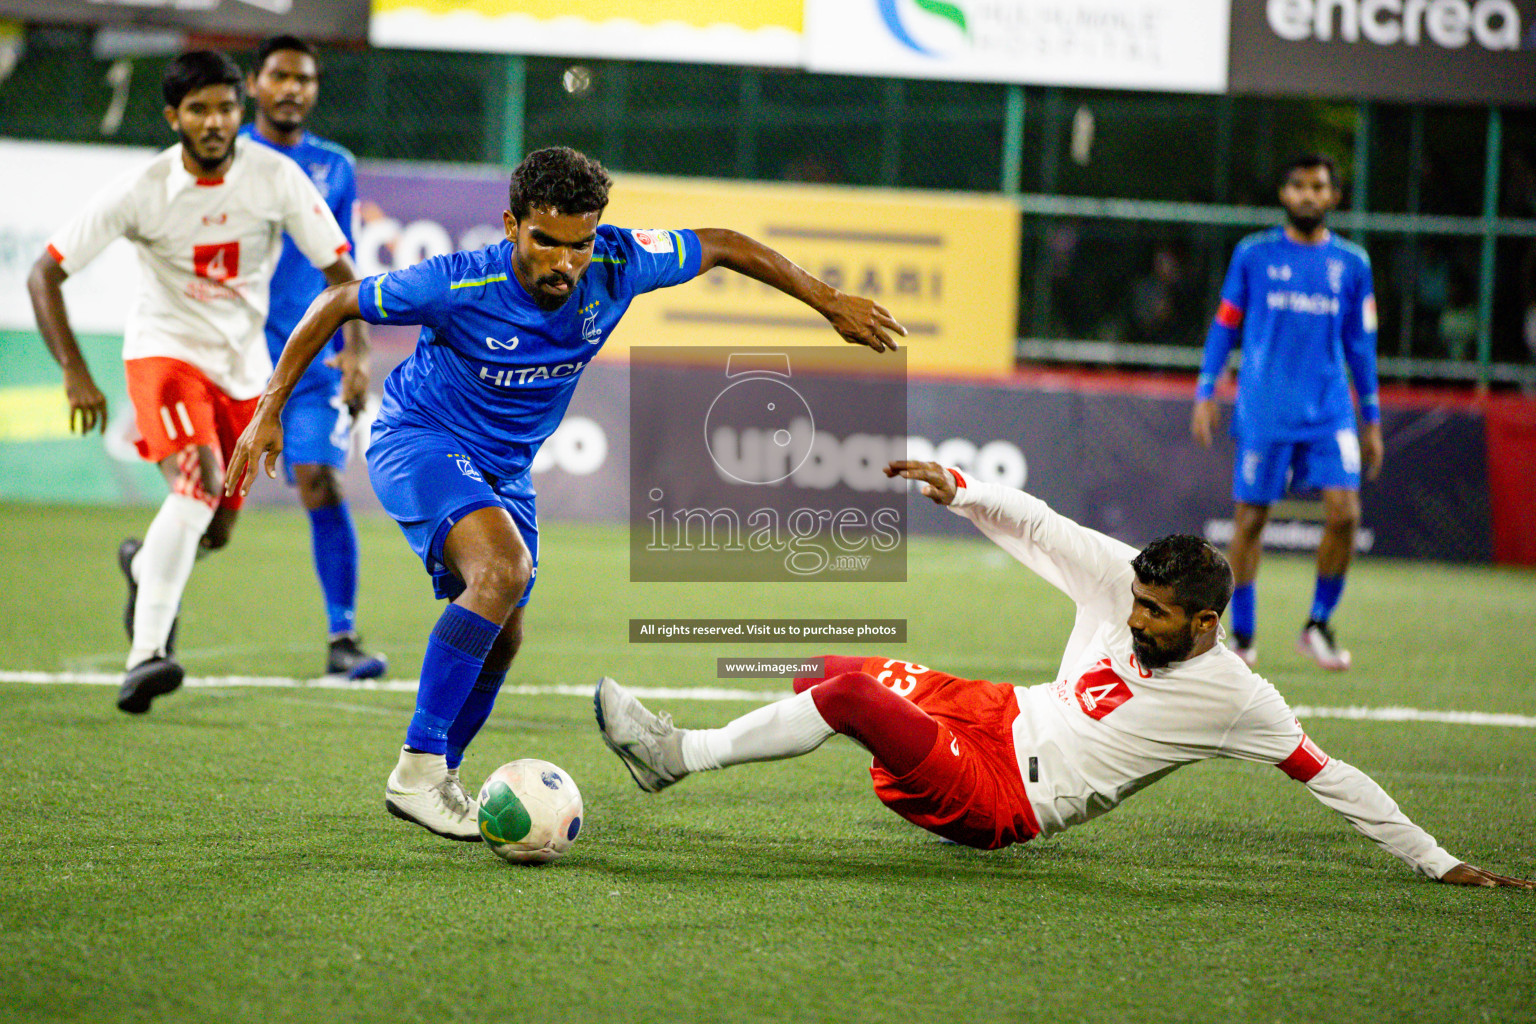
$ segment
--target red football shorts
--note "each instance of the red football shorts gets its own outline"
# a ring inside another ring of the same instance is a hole
[[[870,769],[876,794],[891,810],[915,825],[960,844],[981,849],[996,849],[1031,839],[1040,832],[1018,768],[1011,729],[1019,710],[1013,687],[981,680],[964,679],[901,661],[869,657],[861,670],[916,705],[940,725],[934,746],[920,764],[902,777],[893,776],[877,759]]]
[[[136,445],[142,458],[157,462],[195,445],[213,448],[218,454],[221,468],[255,411],[259,399],[236,400],[227,395],[195,367],[183,361],[165,357],[147,357],[125,361],[127,383],[139,434]],[[237,509],[244,503],[239,494],[219,499],[222,506]]]

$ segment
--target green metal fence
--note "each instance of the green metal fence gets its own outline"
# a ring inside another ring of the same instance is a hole
[[[365,158],[510,165],[529,149],[559,142],[585,149],[616,170],[661,174],[1007,193],[1014,196],[1024,227],[1019,294],[1020,353],[1023,358],[1193,367],[1231,248],[1244,233],[1276,222],[1274,169],[1296,151],[1318,149],[1339,159],[1350,197],[1333,223],[1372,252],[1381,311],[1381,348],[1386,376],[1536,385],[1536,111],[1136,93],[815,75],[788,70],[362,49],[329,53],[315,128]],[[34,29],[12,74],[0,84],[0,134],[35,139],[162,145],[171,141],[160,113],[157,78],[166,56],[110,54],[88,30]]]

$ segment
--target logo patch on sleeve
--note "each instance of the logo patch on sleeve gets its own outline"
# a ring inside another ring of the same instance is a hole
[[[666,254],[674,252],[674,245],[671,233],[663,229],[632,229],[630,233],[640,247],[650,252],[661,254]]]
[[[1326,767],[1330,759],[1312,740],[1303,733],[1301,741],[1293,752],[1276,766],[1286,774],[1299,782],[1308,782]]]

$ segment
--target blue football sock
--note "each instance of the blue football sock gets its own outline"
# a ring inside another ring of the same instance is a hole
[[[1317,577],[1310,619],[1320,623],[1326,623],[1340,600],[1346,579],[1343,575],[1333,576],[1322,576]]]
[[[436,754],[446,754],[448,730],[459,714],[483,666],[484,661],[500,630],[501,626],[455,604],[449,604],[434,628],[427,644],[418,690],[416,708],[406,734],[406,744],[414,750]]]
[[[487,670],[481,672],[448,731],[446,752],[448,768],[457,768],[462,761],[464,752],[489,717],[498,693],[506,677],[506,670]]]
[[[314,561],[326,606],[331,636],[350,633],[354,631],[358,569],[358,546],[356,533],[347,503],[309,510]]]
[[[1235,587],[1230,604],[1233,634],[1251,643],[1256,631],[1256,601],[1255,584],[1251,583]]]

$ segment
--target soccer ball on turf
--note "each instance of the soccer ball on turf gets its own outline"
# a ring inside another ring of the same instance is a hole
[[[575,782],[566,771],[548,762],[535,759],[522,759],[502,765],[489,775],[479,793],[479,830],[483,839],[499,857],[514,863],[545,863],[559,858],[571,848],[582,826],[583,801]]]

